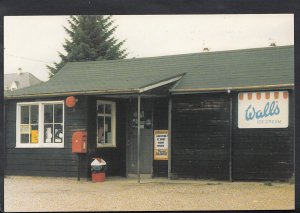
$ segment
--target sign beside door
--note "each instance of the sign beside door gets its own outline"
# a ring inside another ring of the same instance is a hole
[[[270,92],[258,92],[238,93],[238,127],[241,128],[288,128],[289,103],[289,96],[288,91],[272,91]]]
[[[154,130],[154,160],[168,160],[168,130]]]

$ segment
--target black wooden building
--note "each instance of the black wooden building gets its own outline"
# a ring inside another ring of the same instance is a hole
[[[78,62],[69,63],[48,81],[31,87],[5,93],[5,175],[28,175],[77,177],[77,154],[72,153],[72,134],[77,130],[87,130],[87,153],[80,155],[81,177],[90,178],[90,164],[93,157],[102,157],[107,163],[107,176],[127,176],[131,174],[149,174],[155,177],[216,179],[221,180],[287,180],[293,177],[294,171],[294,47],[290,46],[272,47],[145,58],[108,61]],[[76,103],[73,108],[66,105],[66,99],[71,96],[76,97]],[[155,131],[158,135],[162,131],[162,142],[156,142]],[[167,131],[168,140],[164,140]]]

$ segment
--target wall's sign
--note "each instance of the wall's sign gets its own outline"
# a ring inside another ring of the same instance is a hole
[[[241,128],[288,128],[288,109],[289,96],[288,91],[275,91],[273,92],[258,92],[238,93],[238,127]]]
[[[168,130],[155,130],[154,133],[154,160],[168,160]]]

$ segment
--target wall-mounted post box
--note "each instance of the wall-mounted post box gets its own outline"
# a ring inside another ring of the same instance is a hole
[[[75,131],[72,136],[72,152],[75,153],[86,153],[87,151],[87,132],[85,131]]]

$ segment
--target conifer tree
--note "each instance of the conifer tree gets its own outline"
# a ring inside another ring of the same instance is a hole
[[[59,54],[61,61],[58,63],[55,62],[53,67],[47,65],[49,72],[49,76],[50,78],[62,68],[67,62],[84,61],[108,60],[121,59],[125,58],[127,55],[126,50],[121,47],[125,41],[119,41],[114,38],[114,33],[117,27],[115,26],[111,16],[94,15],[90,16],[84,15],[78,16],[70,16],[68,22],[70,26],[69,28],[65,27],[64,28],[67,33],[70,37],[70,39],[65,39],[65,44],[62,45],[67,54],[65,55],[59,52]]]

